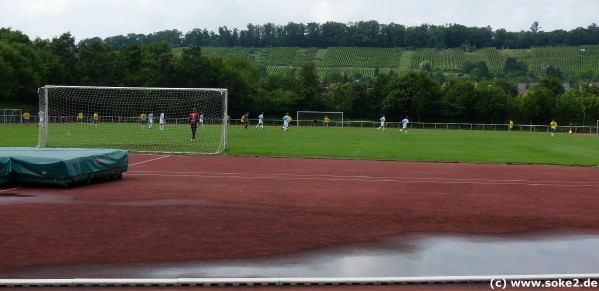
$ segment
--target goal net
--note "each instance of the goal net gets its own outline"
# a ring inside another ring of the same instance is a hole
[[[324,121],[325,117],[329,117],[329,126],[335,126],[344,127],[343,118],[343,112],[314,111],[297,111],[296,118],[297,126],[323,126],[325,125]]]
[[[222,152],[226,147],[227,128],[225,117],[227,113],[227,89],[168,88],[110,87],[72,86],[45,86],[38,90],[40,114],[45,117],[39,126],[38,147],[83,148],[104,148],[129,150],[135,152],[209,154]],[[189,123],[189,115],[194,107],[204,120],[195,127],[196,137],[192,142],[192,128]]]

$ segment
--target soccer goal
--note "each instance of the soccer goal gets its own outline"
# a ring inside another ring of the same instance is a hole
[[[39,124],[38,147],[123,149],[135,152],[204,154],[220,153],[227,147],[227,129],[225,117],[227,113],[227,89],[185,88],[104,87],[80,86],[46,86],[38,89],[39,110],[44,112],[45,119]],[[192,130],[187,118],[194,107],[204,120],[195,128],[196,138],[192,142]]]
[[[297,111],[296,118],[297,126],[324,126],[324,118],[327,117],[330,119],[329,126],[338,126],[343,127],[344,125],[343,120],[344,122],[344,117],[343,112],[316,111]]]

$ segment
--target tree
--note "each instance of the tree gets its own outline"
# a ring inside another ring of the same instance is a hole
[[[479,83],[479,85],[475,89],[476,108],[476,113],[475,120],[485,122],[503,122],[510,118],[510,114],[509,109],[512,98],[499,87]]]
[[[405,35],[405,39],[406,45],[417,48],[422,48],[427,47],[431,36],[429,32],[429,24],[424,24],[414,27],[410,27],[406,28]]]
[[[61,67],[61,71],[59,75],[64,78],[61,80],[57,80],[59,84],[70,85],[77,85],[79,81],[79,76],[75,69],[78,67],[77,52],[77,47],[75,44],[75,38],[69,33],[64,33],[60,36],[52,39],[49,45],[50,52],[55,55],[58,59]]]
[[[173,82],[179,87],[194,87],[198,88],[205,87],[209,85],[208,71],[211,70],[209,60],[202,55],[202,51],[200,47],[194,46],[190,46],[182,50],[180,57],[175,60],[175,65],[177,76],[176,80]]]
[[[40,66],[41,62],[38,62],[36,51],[28,44],[20,42],[12,42],[0,41],[0,68],[2,72],[0,75],[0,100],[14,101],[23,103],[30,102],[34,102],[37,98],[36,90],[41,86],[42,82],[43,69]]]
[[[505,62],[504,65],[503,70],[506,72],[514,72],[520,74],[525,74],[527,70],[526,65],[520,62],[515,58],[511,57],[508,57]]]
[[[165,30],[152,33],[146,36],[148,43],[165,42],[172,48],[176,48],[181,46],[183,41],[183,33],[175,29],[171,30]]]
[[[305,46],[305,38],[304,34],[306,30],[305,24],[299,24],[291,22],[284,26],[283,42],[284,42],[286,46]]]
[[[563,73],[557,68],[552,65],[549,65],[546,70],[546,75],[549,77],[554,77],[558,79],[562,79],[563,77]]]
[[[519,107],[523,119],[527,120],[531,123],[543,124],[548,123],[551,119],[555,118],[556,110],[556,98],[552,94],[551,90],[542,86],[533,87],[528,94],[519,98]]]
[[[322,39],[321,46],[348,46],[349,44],[346,32],[347,28],[345,24],[337,22],[329,21],[321,25],[321,41]]]
[[[473,82],[467,79],[451,79],[443,89],[443,94],[441,100],[443,107],[443,114],[450,120],[469,122],[476,114],[476,109],[477,99],[480,95],[475,94],[475,88]]]
[[[209,58],[210,65],[207,71],[211,72],[209,78],[209,87],[224,88],[228,88],[229,108],[232,114],[240,114],[247,111],[254,112],[258,110],[264,111],[266,109],[256,109],[254,101],[254,96],[256,96],[257,88],[256,84],[258,84],[260,75],[258,69],[245,59],[237,55],[233,55],[226,59],[216,58]]]
[[[360,117],[371,118],[375,118],[379,117],[379,113],[382,113],[385,99],[387,94],[387,89],[390,83],[396,76],[390,73],[380,73],[374,78],[376,79],[371,80],[369,86],[366,90],[364,100],[361,102],[365,105],[362,106],[363,110],[363,114],[360,115]]]
[[[548,77],[541,79],[541,80],[538,86],[546,88],[551,91],[551,97],[556,97],[559,95],[563,94],[565,90],[562,83],[561,82],[558,78],[554,77]]]
[[[3,56],[8,48],[4,47],[7,44],[0,43],[0,84],[3,84],[0,87],[0,100],[10,100],[14,96],[14,92],[16,88],[17,84],[14,75],[13,69],[13,65],[4,60],[4,56]]]
[[[28,45],[32,43],[28,36],[22,33],[21,31],[17,30],[13,30],[10,28],[4,28],[0,27],[0,41],[2,41],[14,43],[20,43]]]
[[[117,54],[117,76],[119,86],[128,86],[133,87],[138,86],[142,86],[144,82],[144,76],[141,74],[143,58],[142,53],[142,49],[140,45],[134,44],[132,45],[125,45],[121,48]]]
[[[401,47],[405,46],[404,40],[405,36],[404,37],[405,31],[405,26],[399,24],[392,23],[385,25],[381,25],[381,46],[386,47]]]
[[[351,41],[355,46],[364,47],[371,47],[380,46],[380,35],[381,27],[379,23],[373,19],[369,21],[360,21],[349,26],[353,28],[353,32],[351,36]]]
[[[298,98],[296,94],[297,80],[297,75],[295,70],[290,70],[283,74],[269,75],[261,79],[254,100],[255,105],[258,111],[265,111],[281,114],[281,116],[287,112],[291,112],[297,109]]]
[[[183,40],[183,44],[187,46],[202,46],[210,44],[210,35],[206,29],[202,30],[198,28],[196,28],[186,33]],[[250,45],[245,45],[248,46],[252,46]]]
[[[347,117],[352,117],[356,118],[370,115],[365,106],[368,100],[365,94],[367,87],[366,83],[353,82],[349,83],[336,85],[331,88],[328,94],[335,109],[333,110],[345,112]]]
[[[300,68],[298,76],[298,84],[299,84],[297,93],[299,100],[299,105],[301,109],[306,110],[315,109],[319,109],[323,104],[322,100],[317,97],[321,97],[322,87],[321,89],[319,78],[316,72],[316,67],[315,63],[311,62],[305,62]]]
[[[530,31],[534,34],[538,33],[541,27],[540,26],[538,21],[537,21],[533,22],[533,23],[530,28]]]
[[[98,41],[90,43],[83,43],[79,45],[79,51],[78,55],[79,59],[79,66],[78,71],[81,77],[81,85],[104,86],[109,86],[114,85],[116,81],[115,77],[116,63],[116,56],[109,45]]]
[[[559,107],[559,111],[556,117],[560,122],[564,124],[575,123],[584,124],[585,114],[585,108],[584,103],[578,101],[583,99],[579,91],[575,89],[571,89],[558,96],[560,106]]]
[[[278,44],[276,30],[276,25],[272,23],[265,23],[261,28],[260,34],[262,37],[262,41],[261,45],[266,47],[271,46],[277,46]]]
[[[163,41],[164,42],[155,43],[142,47],[142,60],[140,73],[142,78],[142,86],[158,87],[160,86],[165,87],[171,85],[173,74],[174,76],[174,56],[170,48],[167,43]]]
[[[239,33],[239,43],[241,46],[250,47],[256,47],[260,46],[260,30],[261,30],[260,26],[254,25],[250,23],[246,26],[246,30],[241,30]]]
[[[435,116],[435,111],[439,102],[441,94],[440,85],[435,82],[427,73],[420,71],[412,71],[407,74],[392,80],[387,87],[387,94],[384,101],[383,109],[389,116],[397,118],[408,114],[415,117],[416,121],[420,121],[424,118],[431,118]]]

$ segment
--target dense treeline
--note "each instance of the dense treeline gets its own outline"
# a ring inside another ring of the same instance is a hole
[[[32,40],[20,32],[0,27],[0,104],[29,104],[34,111],[37,103],[37,88],[47,84],[68,85],[227,88],[229,92],[229,113],[234,118],[249,110],[255,117],[257,112],[265,112],[267,117],[279,119],[284,113],[299,110],[318,110],[341,111],[350,119],[377,120],[380,114],[386,114],[389,120],[396,120],[405,115],[416,121],[486,122],[503,123],[512,118],[518,123],[548,123],[551,118],[557,118],[561,124],[592,124],[599,119],[599,88],[594,86],[577,86],[566,91],[558,78],[547,75],[526,96],[517,96],[516,85],[496,78],[482,78],[476,83],[470,79],[452,78],[438,82],[426,67],[400,75],[393,72],[379,73],[371,79],[322,84],[313,62],[304,62],[299,68],[288,70],[281,74],[265,75],[254,63],[236,54],[225,58],[205,56],[197,45],[184,48],[176,56],[167,42],[162,41],[145,45],[128,44],[115,51],[107,42],[97,41],[76,42],[70,32],[48,40],[38,39]],[[518,63],[505,62],[504,71],[518,70]]]
[[[569,31],[559,30],[544,32],[538,22],[534,22],[528,31],[512,32],[502,29],[494,30],[490,27],[468,27],[460,24],[407,26],[393,23],[382,24],[373,20],[350,23],[328,22],[322,24],[312,22],[307,24],[290,22],[285,25],[276,25],[272,23],[261,25],[248,24],[246,29],[230,29],[226,26],[218,28],[217,32],[197,28],[185,33],[174,29],[147,34],[133,34],[113,36],[104,39],[96,38],[83,40],[92,42],[103,41],[116,50],[125,45],[140,44],[148,44],[160,41],[168,43],[171,47],[200,46],[227,47],[317,47],[321,48],[332,47],[395,47],[418,48],[455,48],[459,47],[476,48],[488,47],[522,49],[537,46],[560,46],[599,45],[599,26],[594,23],[585,28],[581,27]]]

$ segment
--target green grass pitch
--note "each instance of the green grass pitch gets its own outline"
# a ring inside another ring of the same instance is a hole
[[[229,125],[228,130],[228,149],[222,154],[229,155],[329,158],[418,161],[494,163],[542,164],[599,166],[599,136],[587,134],[557,134],[555,138],[550,138],[550,133],[540,132],[514,131],[511,135],[504,131],[440,130],[418,129],[410,129],[408,136],[394,127],[384,132],[371,128],[357,128],[291,127],[289,132],[282,132],[278,126],[267,126],[262,130],[250,125],[247,130],[238,125]],[[183,125],[176,127],[170,126],[162,133],[157,128],[142,130],[137,126],[111,127],[107,124],[103,124],[96,129],[90,126],[73,125],[69,128],[62,129],[53,135],[67,134],[76,135],[82,147],[102,147],[115,148],[109,145],[114,139],[148,151],[170,148],[176,151],[196,151],[205,146],[213,146],[206,136],[210,128],[198,129],[197,142],[190,142],[190,129]],[[0,147],[33,147],[37,145],[38,128],[34,125],[29,126],[17,125],[0,125]]]

